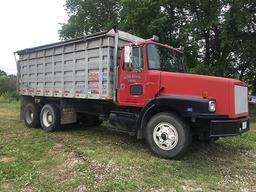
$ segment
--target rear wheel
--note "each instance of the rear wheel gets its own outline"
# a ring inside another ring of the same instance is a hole
[[[24,111],[24,119],[26,127],[31,128],[36,128],[40,127],[40,106],[34,103],[29,103],[25,106]]]
[[[58,108],[55,104],[47,104],[45,105],[44,105],[41,111],[40,115],[40,119],[41,125],[44,130],[48,132],[52,132],[58,130],[59,130],[60,126],[60,112]]]
[[[184,156],[191,144],[191,135],[189,127],[176,115],[171,113],[163,112],[158,114],[157,114],[151,118],[147,125],[146,134],[146,138],[150,148],[154,153],[162,157],[170,159],[178,159]]]

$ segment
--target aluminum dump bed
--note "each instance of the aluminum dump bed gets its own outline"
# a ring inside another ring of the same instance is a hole
[[[56,97],[79,98],[104,99],[113,99],[114,61],[113,62],[114,51],[114,30],[97,33],[78,38],[60,42],[41,46],[22,50],[16,52],[19,57],[17,62],[18,78],[18,90],[21,96],[22,95]],[[119,47],[130,42],[134,42],[143,39],[125,32],[119,31]]]

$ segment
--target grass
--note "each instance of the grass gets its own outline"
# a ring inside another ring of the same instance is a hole
[[[223,138],[212,144],[193,144],[192,148],[183,160],[176,161],[161,159],[151,154],[144,141],[139,141],[132,137],[125,135],[111,132],[107,130],[108,125],[104,124],[99,127],[86,128],[81,126],[66,126],[63,131],[52,133],[47,133],[39,129],[29,129],[25,127],[23,122],[19,120],[19,102],[10,102],[0,99],[0,191],[94,191],[98,192],[117,191],[234,191],[255,191],[256,187],[256,124],[252,122],[250,132],[237,137]]]

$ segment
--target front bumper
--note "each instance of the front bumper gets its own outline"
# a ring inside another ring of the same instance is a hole
[[[202,135],[206,137],[218,137],[233,136],[240,135],[244,132],[248,131],[250,126],[249,123],[249,117],[243,117],[234,119],[230,119],[227,114],[206,113],[198,113],[193,115],[192,122],[193,134],[196,135]]]
[[[231,119],[212,120],[210,122],[210,136],[213,137],[220,137],[231,136],[240,135],[244,132],[248,131],[249,129],[249,118],[245,117],[247,118]]]

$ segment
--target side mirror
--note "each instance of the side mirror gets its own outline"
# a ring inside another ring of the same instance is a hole
[[[130,46],[124,46],[124,63],[132,63],[132,47]]]

